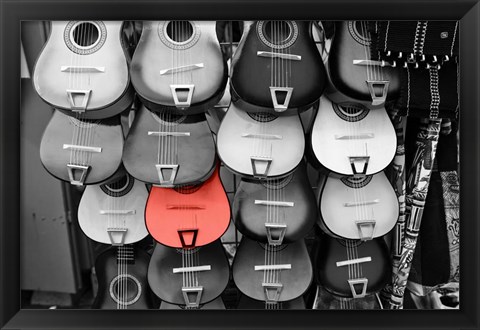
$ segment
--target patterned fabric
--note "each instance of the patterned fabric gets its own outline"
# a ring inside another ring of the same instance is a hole
[[[450,282],[459,282],[460,278],[459,257],[460,235],[459,232],[460,228],[459,209],[459,185],[458,176],[456,171],[451,171],[447,172],[441,172],[444,206],[449,247],[450,257]]]
[[[403,298],[410,271],[411,265],[420,228],[423,210],[428,190],[430,177],[435,157],[437,145],[441,127],[441,119],[429,119],[427,127],[420,128],[417,138],[417,151],[414,159],[413,164],[408,176],[406,202],[406,230],[397,272],[393,274],[393,286],[389,304],[385,307],[389,309],[401,309],[403,305]]]
[[[444,60],[448,56],[449,58],[458,56],[459,52],[458,21],[378,21],[375,28],[375,32],[373,40],[375,49],[378,53],[379,58],[383,60],[389,61],[393,59],[403,63],[410,63],[417,62],[435,64]]]
[[[392,282],[387,284],[385,288],[380,293],[380,297],[384,305],[387,302],[394,291],[392,286],[394,273],[396,274],[400,260],[405,228],[405,210],[406,206],[405,201],[406,190],[405,169],[405,156],[404,133],[406,121],[406,117],[394,115],[392,120],[397,136],[397,146],[396,153],[391,166],[386,173],[390,182],[391,182],[397,197],[399,204],[399,218],[393,230],[392,243]]]
[[[458,115],[459,107],[459,87],[458,83],[459,67],[455,61],[449,61],[442,66],[440,70],[433,66],[428,69],[420,69],[410,68],[399,70],[400,88],[400,93],[395,105],[399,110],[399,115],[426,118],[433,114],[435,117],[456,119]]]

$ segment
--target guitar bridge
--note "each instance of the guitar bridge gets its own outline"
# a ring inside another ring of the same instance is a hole
[[[352,279],[348,280],[349,285],[352,293],[353,298],[363,298],[366,296],[366,292],[368,284],[368,279],[366,278],[361,278],[357,279]],[[360,290],[357,290],[356,287],[359,287],[360,285]]]
[[[190,107],[193,94],[195,85],[194,87],[193,83],[188,85],[170,85],[171,92],[174,100],[175,105],[177,108],[182,110],[186,108]],[[186,96],[183,94],[186,93]]]
[[[83,186],[87,176],[90,166],[79,165],[71,164],[67,164],[67,169],[69,177],[70,182],[72,185]]]
[[[197,308],[199,307],[203,291],[203,287],[202,286],[199,286],[195,287],[182,287],[182,292],[186,307],[189,308]]]
[[[176,177],[178,170],[179,165],[173,165],[155,164],[159,180],[159,185],[157,186],[164,187],[174,187],[174,181]],[[168,175],[168,171],[170,171],[170,175]]]
[[[283,112],[287,110],[289,105],[290,100],[292,95],[293,89],[292,87],[270,87],[271,96],[273,104],[274,110],[277,112]],[[280,96],[284,96],[283,102],[281,103],[279,102],[279,98]]]
[[[72,111],[81,113],[85,112],[91,95],[92,90],[66,90],[67,94],[67,97]]]
[[[362,221],[356,221],[356,223],[358,230],[359,236],[362,241],[372,240],[374,235],[375,228],[376,222],[375,220],[364,220]]]
[[[281,292],[284,286],[280,283],[268,283],[264,282],[263,281],[262,286],[264,289],[265,298],[266,302],[278,302],[280,297]]]
[[[254,177],[259,178],[266,178],[270,169],[271,164],[273,160],[272,158],[264,157],[255,157],[253,156],[249,158],[251,158],[251,162],[253,174]]]
[[[366,174],[367,169],[369,161],[370,156],[349,156],[349,159],[352,170],[354,176],[358,177],[365,176]],[[359,171],[356,166],[361,166],[363,163],[363,168]]]
[[[389,81],[379,81],[367,80],[368,89],[369,89],[372,99],[372,106],[374,106],[381,105],[385,103],[389,85]],[[378,89],[380,89],[380,93],[377,92]]]

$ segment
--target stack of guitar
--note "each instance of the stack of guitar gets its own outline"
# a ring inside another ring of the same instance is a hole
[[[38,59],[34,73],[34,85],[40,97],[56,109],[41,142],[41,160],[49,174],[77,186],[86,186],[78,210],[79,224],[86,235],[94,241],[113,246],[97,257],[96,267],[100,286],[93,308],[156,308],[151,292],[163,301],[160,308],[226,308],[219,297],[230,282],[230,265],[220,239],[229,226],[231,215],[242,239],[234,257],[232,269],[234,283],[243,295],[238,308],[305,308],[303,297],[315,279],[319,286],[344,308],[382,289],[391,277],[390,253],[383,237],[395,226],[399,211],[397,196],[383,171],[392,161],[396,150],[396,135],[384,104],[398,95],[399,83],[393,68],[371,58],[369,32],[367,22],[342,22],[335,25],[335,36],[325,60],[313,37],[314,23],[309,21],[270,21],[244,22],[242,37],[232,58],[230,74],[216,31],[216,22],[184,21],[144,21],[131,60],[125,30],[135,30],[135,22],[83,21],[60,22],[51,22],[51,35]],[[207,113],[212,113],[226,91],[231,95],[231,102],[215,137],[207,121]],[[231,208],[220,177],[220,163],[240,178]],[[304,238],[317,223],[323,231],[313,257],[309,255]],[[157,242],[152,255],[135,245],[149,235]],[[315,192],[307,174],[312,165],[320,178]],[[313,114],[311,127],[304,129],[301,118],[302,113]]]

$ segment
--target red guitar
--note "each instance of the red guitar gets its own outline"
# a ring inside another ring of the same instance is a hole
[[[165,188],[153,186],[150,192],[145,211],[145,218],[147,229],[153,238],[160,243],[170,247],[179,248],[190,248],[202,246],[210,243],[221,237],[228,227],[230,220],[230,205],[219,175],[219,164],[210,178],[202,184],[190,186],[180,186],[176,188]]]

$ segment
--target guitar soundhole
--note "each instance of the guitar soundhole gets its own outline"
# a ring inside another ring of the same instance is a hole
[[[112,197],[120,197],[124,196],[130,192],[133,187],[134,183],[134,178],[127,174],[116,181],[115,182],[103,185],[100,186],[101,190],[108,195]]]
[[[106,28],[102,21],[72,21],[67,24],[64,33],[64,39],[68,48],[74,52],[81,55],[87,55],[95,52],[102,47],[106,39]]]
[[[359,43],[364,46],[369,46],[371,42],[371,38],[370,38],[368,22],[364,21],[349,21],[348,24],[348,28],[349,32],[353,39],[357,41]]]
[[[343,246],[345,247],[352,248],[356,248],[362,244],[364,242],[360,240],[356,240],[342,239],[337,238],[336,240]]]
[[[341,178],[341,181],[347,186],[351,188],[357,189],[358,188],[362,188],[369,184],[372,179],[372,176],[356,177],[350,176],[346,176]]]
[[[197,191],[201,188],[202,184],[197,184],[199,185],[189,185],[179,186],[172,188],[177,192],[183,194],[191,194]]]
[[[160,123],[165,126],[172,126],[177,125],[181,123],[186,119],[186,115],[178,115],[171,113],[168,111],[163,111],[161,112],[151,112],[156,121]]]
[[[95,120],[79,119],[69,116],[68,118],[71,124],[72,124],[80,128],[91,128],[99,124],[100,122],[100,120]]]
[[[79,47],[90,47],[96,44],[99,40],[100,31],[97,26],[92,23],[88,22],[84,22],[77,25],[73,30],[73,40],[75,44]]]
[[[259,21],[257,24],[257,33],[260,39],[267,47],[277,49],[282,49],[290,47],[297,40],[298,34],[298,27],[295,21]]]
[[[293,177],[293,174],[291,174],[283,178],[277,179],[268,180],[262,183],[263,186],[268,189],[273,189],[275,190],[282,189],[288,185],[291,181]]]
[[[263,249],[268,251],[269,252],[278,252],[283,250],[289,245],[285,244],[279,245],[274,245],[257,242]]]
[[[171,40],[178,43],[182,43],[188,41],[193,35],[193,28],[190,22],[186,21],[172,21],[167,24],[167,34]]]
[[[278,118],[278,116],[272,115],[274,114],[259,112],[260,113],[248,112],[247,113],[250,117],[256,121],[261,122],[270,122]]]
[[[160,22],[158,28],[158,34],[162,42],[167,46],[175,50],[181,50],[186,49],[191,47],[199,40],[200,36],[200,29],[195,26],[195,24],[189,21],[170,21],[166,22]]]
[[[267,21],[264,25],[264,35],[270,42],[278,45],[287,40],[290,36],[292,32],[289,24],[285,21]]]
[[[348,122],[356,122],[362,120],[367,116],[369,112],[368,108],[360,104],[348,103],[338,104],[332,103],[333,109],[336,114],[342,119]]]
[[[111,281],[110,288],[110,295],[113,300],[118,304],[125,306],[131,305],[138,301],[141,295],[141,283],[133,276],[129,274],[122,274],[117,276]]]
[[[200,250],[200,247],[194,247],[196,248],[186,249],[176,249],[176,252],[183,255],[192,255],[196,253]]]

